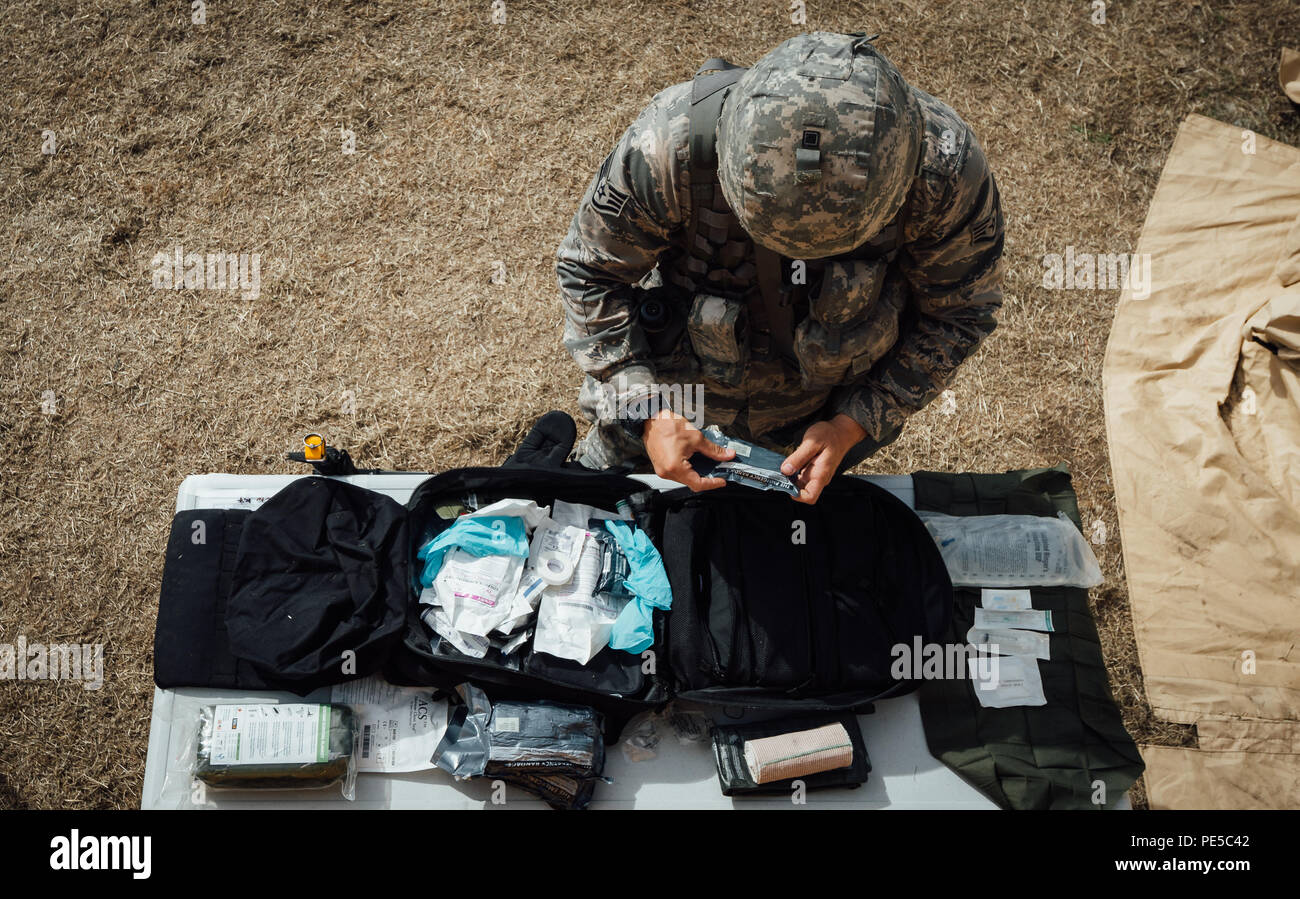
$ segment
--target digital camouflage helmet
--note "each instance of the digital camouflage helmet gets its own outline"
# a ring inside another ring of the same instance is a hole
[[[923,140],[923,116],[917,100],[897,69],[872,46],[866,35],[817,32],[796,36],[779,45],[750,68],[729,91],[718,125],[718,177],[725,198],[742,226],[757,243],[791,258],[820,258],[847,252],[873,237],[899,212],[918,169]]]

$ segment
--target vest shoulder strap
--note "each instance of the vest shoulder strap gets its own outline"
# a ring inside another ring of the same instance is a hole
[[[710,195],[717,164],[716,145],[716,128],[727,89],[743,75],[746,69],[732,64],[721,58],[710,58],[698,69],[692,81],[691,102],[689,117],[689,168],[692,197],[698,207],[700,197]]]
[[[728,88],[747,71],[718,57],[705,61],[693,78],[689,120],[689,170],[692,204],[691,221],[688,230],[688,247],[695,247],[702,210],[711,207],[717,168],[716,129]],[[779,256],[754,243],[760,303],[752,304],[751,315],[757,350],[762,356],[774,351],[787,358],[793,358],[793,317],[788,298],[783,290]]]

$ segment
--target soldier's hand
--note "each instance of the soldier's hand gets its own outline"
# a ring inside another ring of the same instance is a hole
[[[801,492],[795,501],[811,504],[816,503],[822,491],[834,476],[846,453],[866,436],[865,430],[848,416],[841,414],[830,420],[815,423],[806,430],[802,442],[782,464],[781,471],[792,479]]]
[[[661,410],[645,422],[643,443],[656,475],[681,483],[697,492],[722,487],[727,482],[717,477],[702,478],[689,464],[689,458],[697,452],[717,461],[730,461],[735,455],[733,450],[725,449],[710,441],[685,418],[668,410]]]

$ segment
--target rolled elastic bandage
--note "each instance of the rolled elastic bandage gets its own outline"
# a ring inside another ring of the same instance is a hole
[[[837,723],[813,729],[746,741],[744,747],[744,759],[756,784],[761,784],[814,774],[849,766],[853,761],[853,749],[848,733],[842,724]]]

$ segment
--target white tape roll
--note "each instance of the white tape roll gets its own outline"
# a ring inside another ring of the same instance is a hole
[[[557,585],[568,583],[574,573],[574,565],[572,560],[557,553],[543,553],[539,558],[537,568],[538,576],[548,584]]]

